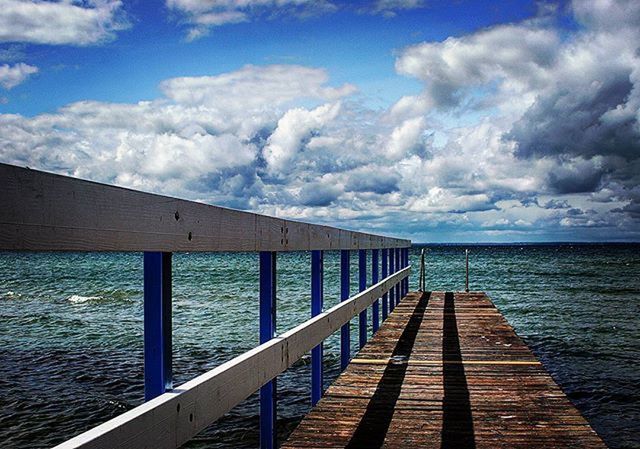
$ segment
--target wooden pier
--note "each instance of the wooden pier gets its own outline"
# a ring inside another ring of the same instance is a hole
[[[411,268],[411,241],[239,211],[0,164],[0,251],[116,251],[143,252],[144,352],[145,403],[90,429],[80,429],[57,449],[174,449],[181,446],[255,392],[260,391],[260,447],[266,449],[276,448],[277,377],[311,351],[310,400],[314,407],[283,447],[438,447],[443,448],[606,447],[490,301],[483,293],[408,293]],[[250,251],[259,258],[259,317],[259,338],[254,348],[176,387],[172,382],[172,253]],[[310,318],[281,334],[276,334],[277,253],[291,251],[310,252]],[[324,309],[324,251],[340,251],[340,303]],[[323,393],[323,341],[336,332],[340,332],[340,363],[345,372]],[[357,318],[360,352],[350,361],[350,322]],[[358,289],[351,288],[351,256],[357,254]],[[420,274],[420,286],[425,282],[423,253]],[[370,319],[373,337],[368,344]]]
[[[605,448],[604,444],[484,293],[408,293],[374,336],[327,391],[322,399],[285,442],[282,448],[321,447],[374,448],[378,447],[403,448]]]

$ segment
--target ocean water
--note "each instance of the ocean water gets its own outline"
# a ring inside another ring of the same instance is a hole
[[[4,448],[48,448],[123,412],[143,402],[142,254],[81,253],[0,253],[0,446]],[[591,424],[611,448],[640,448],[640,245],[548,245],[470,246],[470,289],[486,291]],[[178,385],[257,345],[258,338],[258,258],[256,253],[220,254],[174,254],[173,300],[174,340],[174,385]],[[283,253],[278,255],[278,333],[286,330],[310,317],[310,253]],[[194,448],[255,447],[258,443],[258,395],[253,395],[185,446]],[[310,361],[307,356],[278,378],[278,433],[281,442],[310,408]],[[464,286],[464,247],[440,245],[427,247],[427,287],[433,290],[461,290]],[[339,295],[339,253],[325,253],[325,308],[337,303]],[[332,336],[325,344],[325,385],[337,376],[339,364],[339,335]],[[357,288],[357,255],[352,254],[352,292]],[[417,266],[420,247],[413,247],[410,260]],[[356,348],[356,318],[352,322],[352,348]],[[417,289],[417,269],[412,273],[411,288]]]

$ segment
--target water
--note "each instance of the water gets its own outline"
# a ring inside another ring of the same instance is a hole
[[[49,447],[140,404],[143,400],[142,254],[0,253],[0,440],[2,447],[28,448]],[[471,249],[471,289],[486,291],[607,444],[613,448],[640,448],[640,245],[524,245],[520,246],[478,246]],[[256,254],[174,254],[174,382],[175,386],[255,346],[258,339],[258,258]],[[278,333],[310,317],[310,255],[304,252],[278,255]],[[258,398],[255,394],[187,445],[194,448],[255,447],[258,443]],[[278,378],[278,430],[282,441],[310,408],[310,362],[307,356]],[[435,290],[460,290],[464,285],[464,248],[453,246],[431,246],[427,260],[427,286]],[[339,254],[329,251],[325,257],[325,308],[335,304],[339,295]],[[325,345],[326,385],[337,376],[339,364],[339,336],[334,334]],[[357,285],[357,259],[352,255],[352,286]],[[352,348],[356,348],[357,320],[352,320]],[[414,248],[410,257],[417,267],[419,249]],[[417,272],[413,272],[412,289],[417,285]]]

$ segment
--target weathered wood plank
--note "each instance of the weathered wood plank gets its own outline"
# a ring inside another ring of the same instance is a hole
[[[4,164],[0,164],[0,250],[70,251],[284,251],[346,249],[408,247],[411,241],[367,234],[318,225],[281,219],[76,179]]]
[[[226,363],[150,401],[59,445],[56,449],[86,448],[114,449],[135,448],[163,449],[179,447],[277,375],[281,373],[372,303],[410,273],[410,266],[402,270],[294,328]]]
[[[413,293],[404,298],[377,333],[327,391],[324,397],[293,432],[282,448],[322,447],[327,448],[387,447],[490,448],[605,448],[603,443],[487,297],[480,293],[445,294],[441,292],[423,296]]]

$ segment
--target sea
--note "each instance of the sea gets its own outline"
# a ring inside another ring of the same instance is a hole
[[[141,253],[26,253],[0,252],[0,448],[46,448],[57,444],[143,403],[143,257]],[[411,251],[411,290],[417,289],[420,250],[426,248],[426,289],[454,291],[465,288],[465,249],[470,249],[470,289],[488,292],[499,309],[610,448],[640,448],[640,244],[555,244],[463,245],[415,245]],[[254,253],[177,253],[173,255],[173,367],[175,387],[258,345],[258,255]],[[310,252],[278,253],[277,302],[277,333],[281,333],[310,318]],[[246,448],[259,446],[258,394],[254,394],[187,444],[188,448]],[[278,440],[282,442],[310,408],[310,357],[306,355],[278,378]],[[337,304],[339,296],[339,253],[325,252],[324,308]],[[339,374],[339,334],[325,341],[325,387]],[[357,255],[352,255],[352,293],[357,289]],[[357,346],[357,318],[352,321],[352,349]]]

